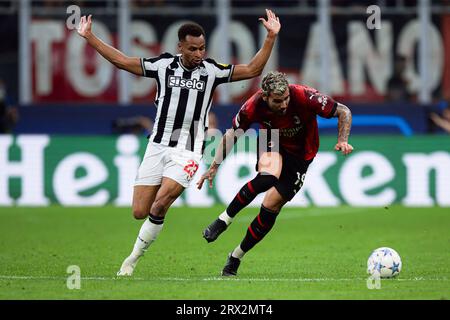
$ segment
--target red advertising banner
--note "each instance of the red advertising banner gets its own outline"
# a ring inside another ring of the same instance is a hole
[[[406,58],[406,65],[402,75],[407,79],[409,93],[412,98],[417,94],[421,84],[419,72],[417,47],[420,37],[420,24],[415,16],[391,16],[383,18],[380,30],[368,30],[366,23],[367,16],[349,16],[333,18],[329,38],[329,94],[342,101],[369,102],[383,102],[389,94],[389,81],[394,75],[395,57],[400,54]],[[64,22],[60,20],[40,20],[34,19],[31,26],[32,54],[33,103],[118,103],[119,75],[120,71],[108,61],[95,52],[75,30],[68,30]],[[282,16],[283,30],[280,34],[264,73],[270,70],[279,70],[287,73],[291,81],[306,84],[320,89],[321,70],[320,51],[323,46],[320,28],[315,16],[303,16],[300,20],[295,16]],[[207,55],[222,63],[249,63],[260,47],[266,33],[253,16],[234,16],[229,26],[232,45],[232,61],[220,61],[222,36],[212,17],[199,16],[191,18],[206,27]],[[177,29],[184,22],[177,17],[153,16],[151,20],[146,17],[134,17],[130,25],[130,56],[153,57],[163,52],[177,53]],[[429,34],[431,62],[429,66],[429,84],[435,98],[450,95],[449,72],[449,51],[448,17],[433,16]],[[153,103],[156,87],[155,80],[130,75],[129,84],[133,103]],[[93,18],[93,30],[100,39],[118,49],[116,20],[97,19]],[[225,85],[232,102],[239,103],[250,96],[259,85],[260,78]],[[215,97],[216,101],[221,90],[217,90]]]

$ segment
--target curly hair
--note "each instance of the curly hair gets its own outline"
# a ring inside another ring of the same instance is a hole
[[[178,37],[179,41],[184,41],[186,37],[186,36],[190,35],[196,37],[198,37],[202,35],[205,37],[205,32],[203,28],[198,24],[194,22],[188,22],[184,24],[178,29]]]
[[[263,78],[261,86],[263,93],[265,96],[269,96],[272,92],[278,95],[281,95],[287,90],[289,85],[286,74],[276,71],[271,71]]]

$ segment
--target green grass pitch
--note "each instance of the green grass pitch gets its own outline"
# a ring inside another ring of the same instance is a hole
[[[241,240],[249,223],[257,213],[258,208],[249,208],[240,213],[230,227],[216,242],[207,244],[200,233],[224,208],[172,208],[168,213],[163,231],[140,262],[132,278],[118,279],[115,275],[124,257],[129,254],[142,221],[133,220],[130,208],[103,207],[99,208],[67,208],[53,206],[45,208],[0,208],[0,299],[244,299],[285,299],[289,300],[312,299],[448,299],[450,295],[450,218],[449,208],[407,208],[400,206],[385,208],[284,208],[274,228],[242,261],[238,277],[233,279],[219,277],[227,255]],[[382,246],[391,247],[398,251],[403,260],[403,270],[396,279],[381,280],[381,288],[369,290],[367,286],[366,261],[372,250]],[[67,289],[67,267],[75,264],[81,269],[81,289]]]

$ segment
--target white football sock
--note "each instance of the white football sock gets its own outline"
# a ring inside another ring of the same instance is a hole
[[[154,224],[148,219],[147,218],[141,227],[131,255],[136,258],[138,258],[144,254],[152,242],[155,241],[158,235],[163,228],[163,224]]]
[[[233,218],[228,215],[226,211],[226,209],[224,212],[219,215],[219,219],[223,221],[228,225],[230,225],[233,220]]]
[[[245,254],[245,253],[241,248],[239,244],[234,250],[231,255],[235,258],[242,259]]]

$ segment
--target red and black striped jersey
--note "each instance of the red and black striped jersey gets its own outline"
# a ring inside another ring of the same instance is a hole
[[[319,136],[316,115],[326,118],[331,118],[334,114],[338,104],[330,97],[321,93],[316,89],[303,85],[289,84],[290,99],[286,113],[282,115],[277,114],[271,111],[262,97],[262,91],[260,90],[247,100],[233,120],[233,129],[239,129],[248,130],[253,123],[260,123],[260,128],[267,129],[279,129],[279,143],[281,148],[300,159],[309,160],[315,157],[319,148]]]

